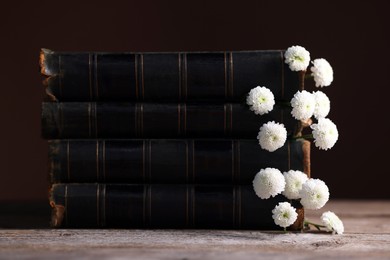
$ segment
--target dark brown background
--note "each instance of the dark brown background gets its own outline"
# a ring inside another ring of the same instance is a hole
[[[390,71],[389,30],[389,16],[386,1],[357,1],[352,5],[339,1],[282,1],[239,1],[232,3],[225,1],[112,1],[102,4],[92,1],[9,1],[7,7],[3,2],[0,11],[0,31],[1,35],[0,78],[1,91],[0,111],[1,115],[0,200],[37,200],[46,198],[47,188],[46,166],[47,148],[45,141],[40,138],[40,103],[43,97],[43,90],[38,69],[38,56],[41,46],[57,50],[142,51],[283,49],[295,44],[305,46],[314,58],[324,57],[332,64],[335,71],[334,85],[323,90],[331,98],[332,106],[330,117],[339,126],[340,138],[334,149],[326,152],[313,149],[312,164],[313,176],[325,180],[331,191],[331,198],[390,198],[389,180],[390,144],[388,77]]]

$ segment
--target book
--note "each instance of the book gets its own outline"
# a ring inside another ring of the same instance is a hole
[[[292,72],[284,62],[284,50],[256,51],[184,52],[151,53],[133,52],[120,53],[88,52],[57,52],[42,48],[40,56],[41,73],[47,77],[43,82],[50,100],[61,101],[149,101],[157,102],[166,101],[180,102],[206,100],[242,101],[251,89],[259,85],[268,87],[278,100],[290,100],[298,89],[299,83],[298,73]]]
[[[284,124],[289,134],[293,132],[297,122],[292,117],[289,110],[284,111],[281,107],[276,106],[270,113],[260,116],[251,111],[246,104],[229,103],[219,104],[221,103],[192,104],[182,103],[176,104],[166,103],[96,102],[42,102],[42,136],[47,139],[82,138],[192,138],[200,137],[205,138],[244,138],[255,139],[261,126],[268,121],[276,121]]]
[[[130,184],[54,184],[51,189],[50,203],[53,209],[51,223],[53,227],[84,228],[179,228],[242,229],[277,230],[282,229],[275,225],[272,216],[272,209],[280,202],[288,200],[281,195],[265,200],[260,199],[254,192],[252,185],[208,185]],[[298,209],[299,217],[290,229],[297,230],[302,229],[304,211],[302,207],[298,201],[293,201],[293,205]]]
[[[133,140],[49,140],[49,174],[52,183],[164,183],[171,184],[175,183],[184,184],[188,183],[205,184],[248,184],[252,183],[254,176],[260,169],[269,167],[276,168],[283,172],[292,169],[308,172],[310,158],[310,142],[301,140],[289,141],[281,148],[271,153],[261,148],[257,140],[205,139],[137,139]]]

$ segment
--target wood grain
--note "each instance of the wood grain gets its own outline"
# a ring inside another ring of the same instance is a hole
[[[253,259],[261,258],[272,259],[282,258],[295,259],[309,258],[322,259],[333,257],[348,259],[379,259],[390,258],[390,201],[335,201],[327,204],[325,208],[318,211],[307,211],[307,216],[311,221],[319,222],[319,216],[323,211],[332,210],[342,218],[346,231],[344,235],[332,235],[328,233],[311,231],[303,233],[294,233],[226,230],[108,230],[20,229],[0,229],[0,258],[28,258],[49,259],[56,258],[57,260],[73,258],[94,259],[105,259],[109,258],[122,259],[134,258],[141,259]]]

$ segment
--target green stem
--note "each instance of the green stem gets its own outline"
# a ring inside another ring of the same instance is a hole
[[[314,138],[312,134],[308,134],[306,135],[305,135],[293,137],[289,138],[292,140],[303,139],[314,139]]]
[[[292,108],[291,103],[287,101],[276,101],[276,104],[280,106],[285,107]]]
[[[309,73],[305,74],[305,79],[310,79],[314,77],[310,74],[312,73]]]
[[[319,228],[323,227],[321,228],[326,228],[326,226],[318,224],[305,220],[304,222],[304,226],[308,226],[311,225],[315,227],[320,231],[321,229]]]

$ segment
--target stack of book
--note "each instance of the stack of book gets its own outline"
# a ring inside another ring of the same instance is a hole
[[[272,153],[261,149],[256,138],[261,125],[269,121],[276,121],[284,124],[291,135],[297,122],[289,115],[290,111],[277,105],[271,113],[261,116],[254,114],[246,104],[246,97],[250,90],[258,85],[265,86],[273,92],[277,101],[289,101],[298,89],[299,83],[298,74],[290,71],[284,63],[283,51],[192,52],[154,53],[86,53],[59,52],[43,49],[40,56],[41,71],[46,77],[44,83],[48,99],[42,104],[42,133],[49,145],[50,203],[53,209],[52,226],[86,228],[100,227],[133,228],[215,228],[238,229],[280,229],[274,224],[271,211],[278,202],[287,200],[282,194],[266,201],[258,198],[253,190],[252,179],[261,168],[272,167],[284,171],[291,169],[308,172],[309,156],[306,141],[288,141],[283,147]],[[302,229],[303,210],[298,202],[293,202],[300,214],[292,229]]]

